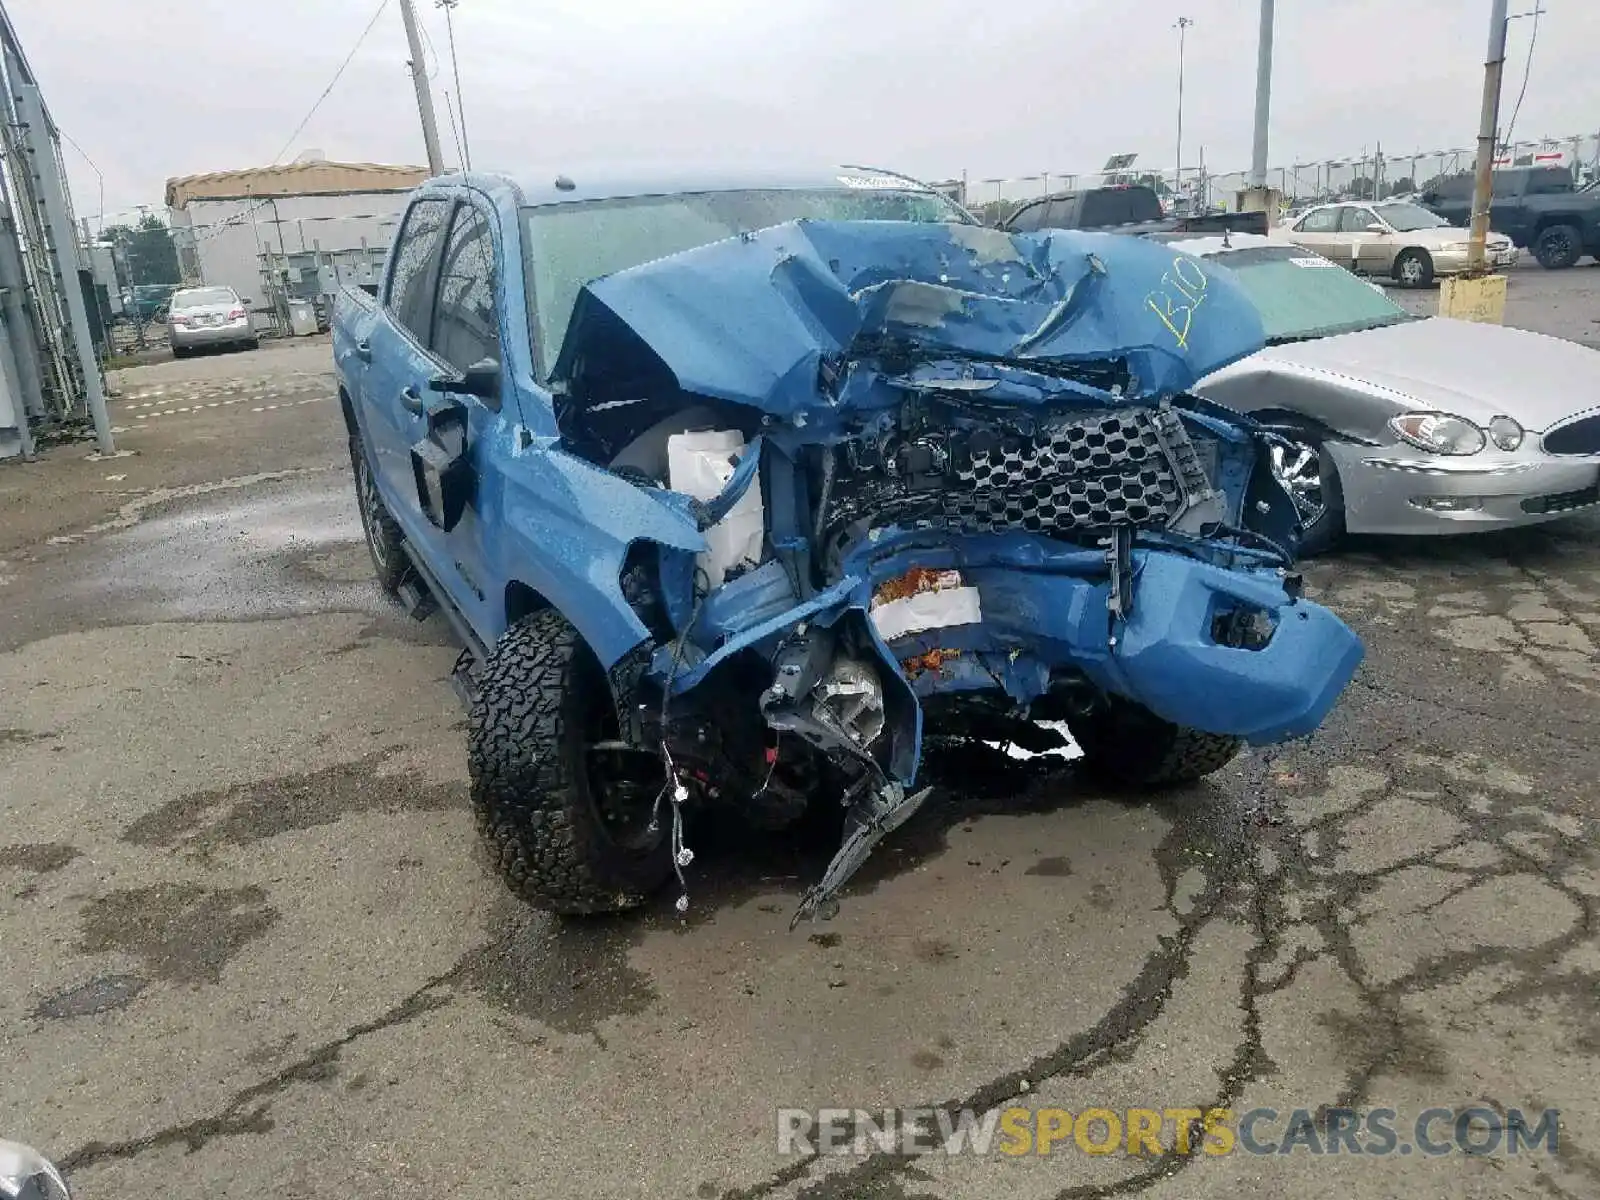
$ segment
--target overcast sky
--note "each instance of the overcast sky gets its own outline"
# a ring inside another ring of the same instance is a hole
[[[460,0],[455,23],[474,165],[573,172],[585,162],[638,160],[864,162],[937,178],[1093,170],[1112,152],[1138,151],[1141,165],[1169,166],[1174,158],[1179,15],[1188,16],[1184,160],[1193,164],[1202,145],[1214,171],[1249,166],[1258,5],[1252,0],[831,0]],[[7,7],[57,121],[103,172],[106,212],[160,203],[168,176],[270,164],[371,19],[378,0],[283,0],[246,6],[235,0],[9,0]],[[1271,138],[1273,164],[1357,154],[1381,141],[1387,154],[1470,145],[1476,130],[1490,0],[1284,0],[1278,6]],[[398,5],[392,1],[329,98],[283,156],[316,147],[335,160],[425,162]],[[1591,0],[1540,0],[1546,6],[1517,137],[1564,136],[1600,128],[1600,5]],[[456,159],[443,91],[452,90],[443,11],[416,0],[438,58],[429,58],[447,161]],[[93,218],[100,208],[100,180],[79,154],[66,148],[76,210]],[[1504,120],[1520,85],[1531,20],[1512,21]]]

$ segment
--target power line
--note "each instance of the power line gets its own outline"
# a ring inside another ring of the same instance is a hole
[[[57,127],[56,131],[84,160],[96,173],[99,184],[99,211],[97,215],[97,222],[103,231],[105,211],[104,207],[105,191],[103,173],[94,161],[73,138],[63,130]]]
[[[455,101],[460,121],[463,165],[467,171],[471,171],[470,142],[467,130],[457,54],[453,28],[453,11],[459,0],[436,0],[437,6],[443,8],[445,12],[449,45],[455,86]]]
[[[465,165],[466,159],[456,119],[455,109],[452,103],[452,96],[450,90],[446,89],[443,92],[446,101],[447,113],[450,123],[452,135],[458,155],[458,160]]]
[[[1543,10],[1536,4],[1532,14],[1533,21],[1525,64],[1524,75],[1512,113],[1508,123],[1504,144],[1509,152],[1512,146],[1512,138],[1518,114],[1528,85],[1539,26],[1539,18]]]
[[[285,153],[292,145],[331,93],[388,6],[389,0],[380,0],[379,6],[327,86],[273,159],[273,163],[280,161]]]

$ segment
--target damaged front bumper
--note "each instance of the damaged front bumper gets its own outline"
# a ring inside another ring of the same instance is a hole
[[[720,644],[698,661],[674,647],[657,648],[655,670],[672,694],[687,692],[705,680],[718,665],[750,649],[778,661],[781,647],[854,619],[875,651],[878,668],[905,694],[904,716],[891,734],[909,743],[889,756],[886,773],[906,786],[914,783],[920,758],[921,700],[942,693],[999,689],[1021,710],[1059,684],[1064,672],[1079,673],[1101,691],[1133,701],[1175,724],[1265,745],[1309,734],[1319,727],[1363,657],[1360,640],[1333,612],[1300,597],[1281,568],[1227,569],[1166,549],[1136,549],[1131,552],[1132,591],[1122,616],[1110,613],[1114,565],[1106,554],[1064,547],[1047,539],[997,535],[931,543],[913,533],[879,539],[831,588],[773,613],[787,595],[779,569],[757,569],[725,585],[697,634]],[[915,570],[956,573],[976,595],[980,621],[923,628],[886,641],[871,613],[876,589]],[[799,670],[786,677],[780,663],[772,695],[788,701],[804,696]],[[752,608],[771,614],[748,624]],[[724,613],[746,617],[727,625]]]

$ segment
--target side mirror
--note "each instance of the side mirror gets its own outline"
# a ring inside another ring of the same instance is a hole
[[[248,309],[253,305],[253,298],[249,297],[240,297],[240,305]]]
[[[1387,234],[1389,231],[1386,226],[1378,223],[1372,223],[1366,226],[1365,231],[1369,233],[1380,234]]]
[[[430,388],[435,391],[468,395],[476,397],[496,406],[500,396],[501,366],[499,361],[491,357],[485,357],[470,365],[458,376],[439,376],[430,381]]]
[[[70,1189],[55,1166],[31,1148],[18,1143],[0,1140],[0,1197],[14,1197],[20,1200],[72,1200]]]

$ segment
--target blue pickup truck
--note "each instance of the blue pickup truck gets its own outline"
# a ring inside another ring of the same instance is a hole
[[[925,737],[976,737],[1041,751],[1075,738],[1087,772],[1120,785],[1186,785],[1225,765],[1244,746],[1308,735],[1320,725],[1362,657],[1359,639],[1331,613],[1298,594],[1295,505],[1271,467],[1273,434],[1190,394],[1193,382],[1263,345],[1256,310],[1225,274],[1153,242],[1091,233],[1014,234],[986,228],[938,192],[892,172],[845,168],[775,178],[613,180],[453,175],[428,181],[411,197],[376,295],[351,288],[335,306],[333,346],[361,517],[380,583],[420,613],[439,607],[465,643],[456,678],[470,704],[469,765],[477,823],[508,886],[531,903],[573,914],[637,906],[692,864],[688,822],[736,819],[780,829],[817,804],[842,814],[842,845],[795,915],[832,915],[836,893],[878,841],[910,816],[928,791],[919,775]]]

